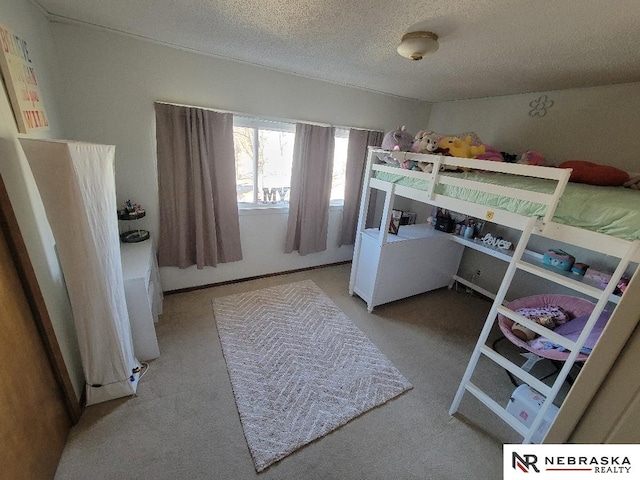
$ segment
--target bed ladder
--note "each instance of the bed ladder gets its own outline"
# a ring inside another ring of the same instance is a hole
[[[630,242],[627,250],[619,255],[615,255],[620,261],[606,288],[601,290],[522,260],[527,245],[539,220],[535,217],[531,217],[523,230],[513,256],[489,313],[449,411],[450,416],[454,414],[458,409],[464,393],[468,392],[473,395],[523,437],[523,443],[531,443],[532,437],[542,423],[546,414],[559,392],[597,320],[607,304],[611,295],[639,247],[640,241]],[[521,270],[567,287],[597,300],[596,305],[578,339],[574,342],[516,313],[503,305],[506,294],[517,270]],[[551,387],[547,385],[519,366],[499,354],[486,344],[489,335],[497,318],[498,313],[503,315],[560,345],[571,351]],[[529,429],[525,425],[483,391],[470,381],[481,355],[493,361],[546,397]]]

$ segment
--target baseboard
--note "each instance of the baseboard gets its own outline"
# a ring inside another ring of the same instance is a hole
[[[290,274],[337,266],[351,263],[351,260],[339,262],[309,267],[266,274],[227,281],[201,285],[173,290],[164,291],[163,295],[170,295],[189,292],[209,288],[255,280],[265,278]]]
[[[463,285],[469,289],[471,289],[492,300],[495,300],[495,294],[483,288],[456,275],[453,277],[453,281],[459,283]]]

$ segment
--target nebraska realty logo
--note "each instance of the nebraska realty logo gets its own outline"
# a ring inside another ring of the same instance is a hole
[[[610,475],[617,477],[640,478],[640,445],[611,445],[577,444],[563,445],[504,445],[503,471],[505,480],[521,478],[526,474],[533,474],[535,478],[550,479],[571,479],[586,478],[594,474],[601,478],[606,478]]]

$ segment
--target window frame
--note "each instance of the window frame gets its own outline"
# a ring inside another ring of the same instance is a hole
[[[237,201],[239,210],[288,210],[289,206],[288,202],[279,204],[259,203],[258,198],[259,193],[258,182],[259,140],[259,130],[267,130],[281,132],[296,133],[296,122],[291,122],[263,117],[253,117],[241,115],[234,115],[233,120],[233,128],[248,128],[253,129],[253,202]],[[350,127],[334,126],[334,137],[349,138]],[[337,207],[342,208],[344,204],[344,198],[340,199],[330,200],[330,206],[332,210]],[[335,167],[335,144],[334,146],[334,169]]]

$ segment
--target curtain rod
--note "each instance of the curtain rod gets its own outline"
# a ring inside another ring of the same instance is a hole
[[[334,125],[325,123],[308,121],[291,119],[284,119],[277,117],[263,116],[241,112],[222,109],[218,108],[204,107],[200,106],[183,104],[174,102],[160,101],[154,101],[154,103],[163,104],[182,107],[202,109],[202,110],[213,111],[219,113],[229,113],[234,115],[273,121],[285,123],[302,123],[325,127],[332,127],[342,129],[352,129],[374,131],[379,131],[381,130],[361,127],[354,127],[339,125]]]

